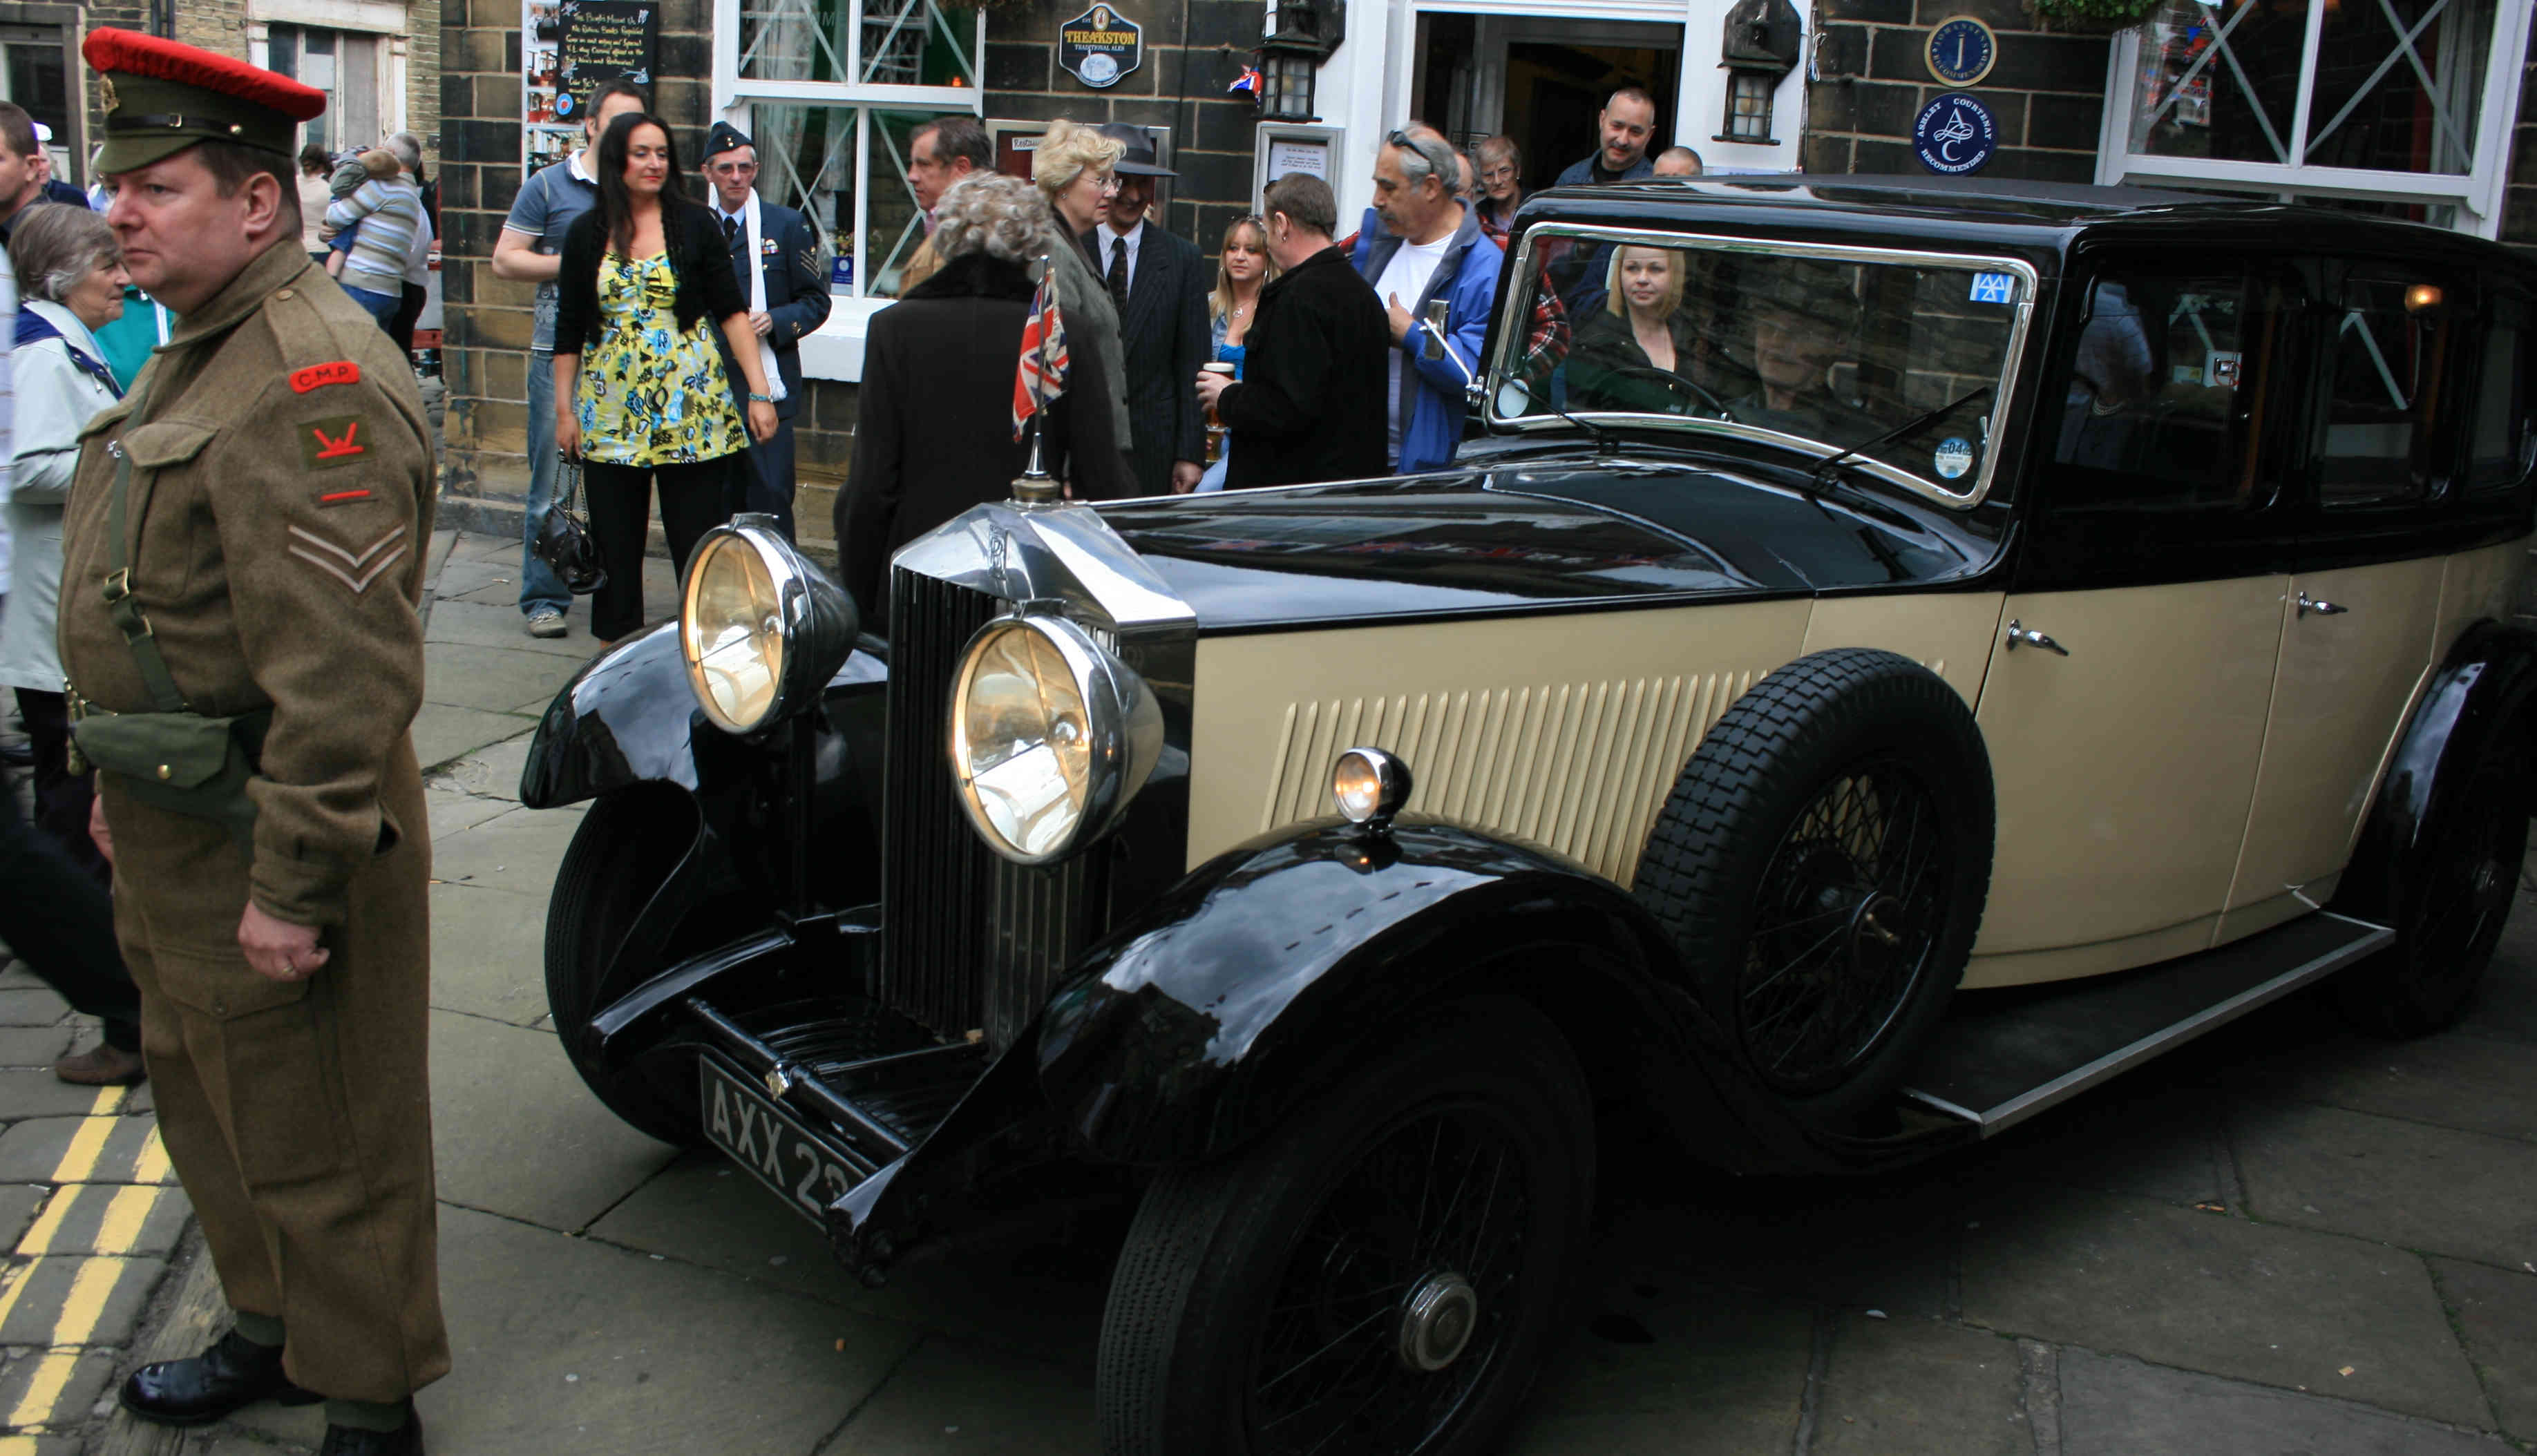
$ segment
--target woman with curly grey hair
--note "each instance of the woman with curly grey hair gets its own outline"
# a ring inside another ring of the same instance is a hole
[[[868,337],[851,474],[833,508],[841,579],[858,602],[868,631],[888,631],[888,560],[901,545],[980,503],[1003,498],[1025,466],[1027,448],[1013,438],[1012,402],[1021,338],[1035,289],[1036,261],[1078,251],[1054,230],[1039,195],[1018,178],[975,174],[946,190],[938,205],[932,243],[942,260],[939,270],[872,319]],[[1134,493],[1121,452],[1106,365],[1115,360],[1115,330],[1107,347],[1083,322],[1075,294],[1060,298],[1070,358],[1065,392],[1040,415],[1045,463],[1077,499],[1116,499]]]

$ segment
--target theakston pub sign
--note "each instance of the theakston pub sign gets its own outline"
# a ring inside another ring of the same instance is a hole
[[[1086,86],[1100,90],[1112,87],[1141,64],[1141,27],[1108,4],[1095,4],[1087,11],[1063,25],[1059,33],[1058,63]]]

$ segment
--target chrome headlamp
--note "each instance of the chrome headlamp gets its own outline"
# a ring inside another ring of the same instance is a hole
[[[1026,615],[996,618],[970,641],[953,687],[949,747],[962,804],[972,824],[996,852],[1018,864],[1053,862],[1096,839],[1113,824],[1151,772],[1164,742],[1160,710],[1146,684],[1080,627],[1059,616]]]
[[[707,718],[725,731],[744,735],[775,723],[812,700],[853,650],[858,624],[856,606],[841,587],[809,561],[774,527],[772,517],[751,514],[708,532],[697,543],[683,586],[679,637],[691,690]]]

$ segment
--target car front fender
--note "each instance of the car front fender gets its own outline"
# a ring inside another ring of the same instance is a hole
[[[1207,1161],[1237,1149],[1277,1121],[1290,1108],[1415,1025],[1418,1008],[1481,990],[1514,992],[1540,1007],[1565,1031],[1599,1091],[1656,1100],[1670,1121],[1707,1129],[1704,1152],[1730,1166],[1755,1161],[1732,1150],[1747,1140],[1699,1069],[1725,1062],[1696,1050],[1712,1024],[1689,999],[1668,943],[1620,888],[1557,857],[1449,824],[1402,825],[1382,836],[1327,823],[1234,851],[1201,867],[1092,952],[1053,998],[1036,1034],[1040,1088],[1074,1143],[1095,1161],[1147,1165]]]

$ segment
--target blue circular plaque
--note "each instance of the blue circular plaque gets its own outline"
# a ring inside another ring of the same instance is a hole
[[[1913,143],[1919,160],[1934,174],[1961,175],[1978,171],[1989,160],[1997,146],[1996,119],[1977,97],[1962,94],[1944,94],[1932,100],[1919,112],[1914,124]]]
[[[1960,15],[1943,20],[1930,31],[1925,52],[1926,63],[1933,76],[1942,83],[1959,87],[1976,85],[1989,72],[1997,57],[1997,41],[1989,27],[1977,17]]]

